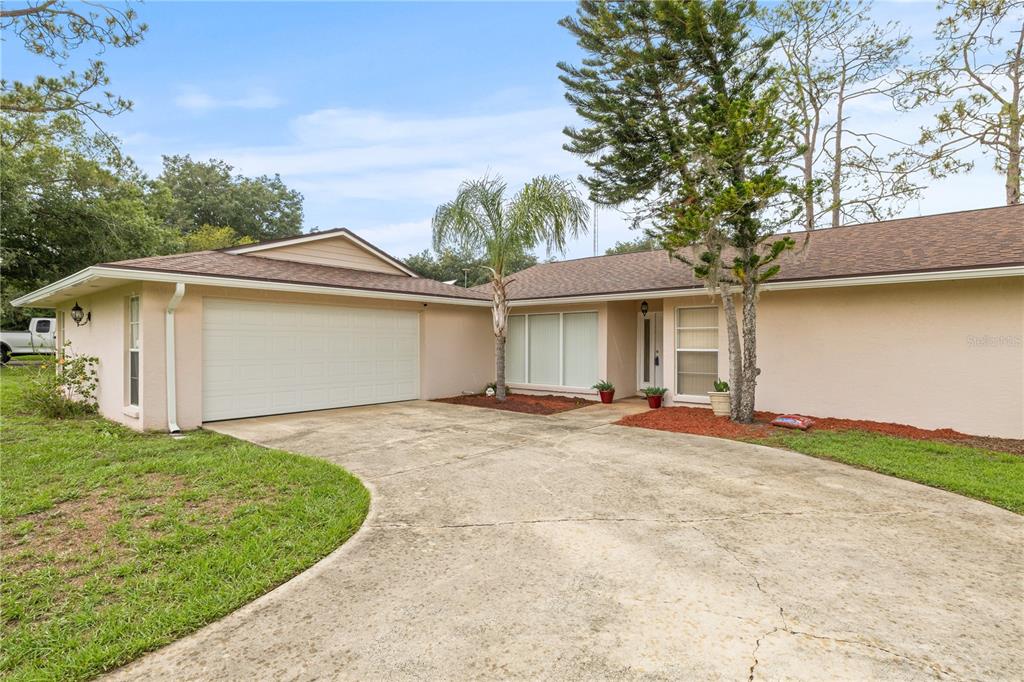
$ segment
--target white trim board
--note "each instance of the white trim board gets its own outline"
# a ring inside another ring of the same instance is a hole
[[[13,306],[32,306],[35,302],[68,288],[102,278],[122,280],[163,282],[287,292],[321,294],[390,300],[399,300],[428,303],[439,302],[480,307],[491,307],[491,301],[441,296],[340,287],[324,285],[314,285],[225,277],[98,266],[92,266],[12,301]]]

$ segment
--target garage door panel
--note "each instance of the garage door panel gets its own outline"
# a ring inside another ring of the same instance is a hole
[[[213,420],[413,399],[419,398],[419,351],[418,314],[414,311],[403,311],[208,299],[204,302],[203,349],[203,419]]]

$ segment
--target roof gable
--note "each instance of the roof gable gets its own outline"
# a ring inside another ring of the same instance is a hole
[[[402,263],[345,228],[305,234],[253,244],[230,247],[221,251],[230,254],[251,256],[372,272],[418,277],[416,273]]]

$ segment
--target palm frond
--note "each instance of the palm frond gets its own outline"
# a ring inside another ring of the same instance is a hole
[[[511,201],[509,208],[509,221],[511,229],[521,235],[519,239],[533,247],[544,243],[549,255],[563,252],[569,240],[574,239],[587,233],[589,228],[590,209],[586,201],[578,192],[571,182],[554,175],[536,177],[524,186]]]

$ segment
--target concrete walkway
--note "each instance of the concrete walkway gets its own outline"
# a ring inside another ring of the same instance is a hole
[[[759,446],[610,425],[640,403],[595,406],[547,418],[445,404],[415,402],[214,424],[210,428],[266,445],[324,457],[356,473],[373,489],[373,508],[363,528],[345,546],[299,577],[222,620],[113,674],[114,679],[224,680],[435,679],[851,679],[1019,679],[1024,666],[1024,519],[984,503],[847,466]]]

